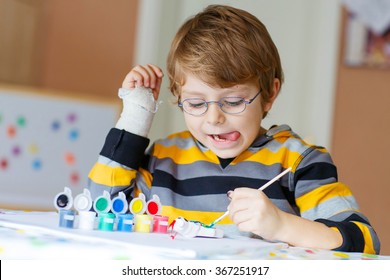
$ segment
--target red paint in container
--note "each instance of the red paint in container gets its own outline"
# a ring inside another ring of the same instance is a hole
[[[162,205],[161,205],[159,197],[157,195],[153,195],[152,199],[148,201],[146,207],[146,211],[148,215],[158,215],[160,214],[162,209]]]
[[[165,216],[158,215],[154,215],[153,218],[153,232],[158,233],[167,233],[168,225],[168,221],[169,217]]]

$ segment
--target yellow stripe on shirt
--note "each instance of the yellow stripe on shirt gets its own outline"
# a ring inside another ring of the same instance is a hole
[[[181,148],[176,146],[172,146],[166,147],[161,144],[156,144],[154,148],[154,156],[160,159],[165,158],[169,158],[173,160],[177,164],[190,164],[194,162],[197,162],[203,158],[208,161],[210,161],[216,164],[219,164],[219,161],[215,154],[209,150],[204,152],[200,151],[198,147],[194,146],[185,150],[181,149]]]
[[[163,206],[161,215],[168,216],[169,218],[169,223],[170,223],[175,219],[179,217],[182,217],[188,220],[194,221],[198,221],[205,224],[210,224],[219,217],[225,213],[223,212],[214,212],[194,211],[178,209],[174,207],[170,206]],[[231,221],[229,217],[226,217],[220,221],[219,224],[232,224],[233,222]]]
[[[136,170],[128,170],[121,167],[112,167],[99,163],[95,163],[89,174],[89,177],[93,182],[111,187],[118,186],[126,186],[130,185],[130,182],[135,178],[136,174]]]
[[[373,239],[372,241],[370,230],[366,227],[368,226],[359,222],[354,222],[359,228],[361,231],[365,240],[364,245],[365,243],[363,253],[372,254],[377,254],[377,253],[374,248]]]
[[[347,196],[351,196],[352,194],[349,188],[345,185],[339,182],[334,183],[321,186],[307,193],[296,199],[297,206],[300,208],[301,213],[306,211],[312,208],[317,206],[323,202],[334,197]]]
[[[262,150],[255,153],[247,150],[245,151],[232,161],[232,165],[242,161],[249,161],[258,162],[265,165],[281,164],[280,158],[283,158],[282,167],[285,168],[292,167],[297,160],[300,156],[300,153],[291,151],[284,147],[283,147],[274,152],[266,148],[262,149]]]

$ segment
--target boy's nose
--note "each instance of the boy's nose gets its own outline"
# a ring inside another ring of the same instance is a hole
[[[208,109],[206,113],[206,121],[211,124],[215,125],[216,124],[222,124],[225,120],[225,115],[223,111],[221,109],[218,103],[212,103],[208,104]]]

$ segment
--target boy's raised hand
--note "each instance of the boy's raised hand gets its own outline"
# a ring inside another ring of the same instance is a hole
[[[132,89],[136,87],[140,87],[142,86],[146,88],[150,88],[156,101],[158,98],[162,82],[163,74],[162,70],[158,66],[151,64],[144,65],[138,65],[133,68],[126,76],[122,84],[122,88],[127,89]]]
[[[121,115],[115,127],[143,137],[147,137],[151,127],[154,116],[157,111],[159,103],[157,101],[159,94],[163,76],[162,70],[158,67],[151,64],[145,65],[137,65],[127,74],[122,84],[122,88],[119,89],[118,95],[123,101],[123,107]]]

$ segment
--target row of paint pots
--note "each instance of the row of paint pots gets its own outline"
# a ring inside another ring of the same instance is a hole
[[[71,190],[67,187],[65,187],[63,192],[57,194],[54,199],[54,205],[57,210],[69,210],[74,207],[78,212],[94,210],[98,214],[111,212],[116,215],[123,214],[129,211],[134,215],[139,214],[144,214],[145,212],[150,215],[160,215],[162,208],[159,197],[157,195],[153,195],[152,199],[146,201],[144,194],[141,193],[137,198],[132,199],[130,203],[126,200],[126,196],[123,192],[119,192],[115,198],[111,199],[110,194],[104,190],[102,195],[98,197],[93,201],[90,193],[88,189],[84,189],[83,193],[79,194],[73,199]]]
[[[78,215],[76,215],[75,211],[67,209],[63,209],[59,211],[59,226],[66,228],[76,228],[86,230],[92,230],[96,229],[106,231],[139,232],[150,233],[148,232],[166,233],[168,228],[168,217],[159,215],[137,214],[121,214],[115,215],[114,213],[100,212],[96,217],[96,212],[88,211],[79,211]]]

